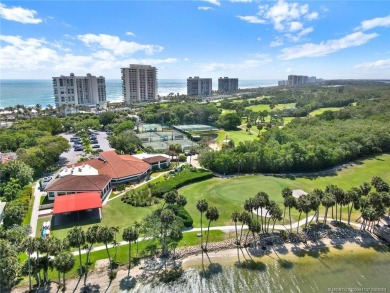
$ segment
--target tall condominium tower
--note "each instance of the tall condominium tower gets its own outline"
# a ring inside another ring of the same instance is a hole
[[[157,69],[149,65],[144,65],[130,64],[130,68],[121,68],[122,82],[122,90],[124,98],[124,102],[127,103],[154,102],[157,98]]]
[[[187,95],[190,96],[211,96],[212,94],[212,79],[210,78],[200,78],[196,76],[194,78],[190,77],[187,80]]]
[[[75,76],[72,72],[69,76],[52,77],[53,87],[56,107],[66,106],[70,109],[79,106],[86,106],[93,107],[97,105],[102,106],[106,106],[106,92],[105,79],[103,76],[97,77],[88,73],[86,76]]]
[[[233,78],[223,77],[225,78],[220,77],[218,80],[218,92],[221,93],[233,93],[238,91],[238,78]]]

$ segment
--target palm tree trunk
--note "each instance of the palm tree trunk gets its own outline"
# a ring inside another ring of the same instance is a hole
[[[299,215],[297,226],[297,234],[299,230],[299,223],[301,216],[302,212],[300,212]]]
[[[131,242],[129,241],[128,257],[129,264],[128,271],[128,277],[130,276],[131,262]]]
[[[262,210],[262,206],[261,208],[261,213],[260,217],[261,223],[261,229],[264,233],[263,224],[263,219]]]
[[[109,260],[110,272],[112,271],[112,267],[110,253],[109,252],[107,243],[105,243],[106,250],[108,257]]]
[[[248,229],[245,240],[245,247],[247,244],[247,239],[250,231],[249,227]]]
[[[203,239],[202,224],[202,212],[201,215],[200,219],[201,227],[201,238],[200,236],[201,240],[201,249],[203,249]]]
[[[63,291],[67,290],[66,289],[65,282],[65,273],[63,273]]]
[[[237,226],[237,222],[235,222],[235,226],[236,240],[236,246],[238,243],[238,235]]]
[[[241,247],[241,242],[242,238],[243,230],[244,223],[242,223],[240,234],[239,244]]]
[[[89,265],[89,261],[90,253],[92,249],[93,244],[90,244],[90,246],[87,252],[86,260],[86,264],[85,266],[86,268],[84,280],[84,286],[86,286],[86,282],[88,273]]]
[[[284,224],[285,217],[286,211],[286,205],[284,208],[283,220],[282,224]]]
[[[328,211],[329,208],[327,207],[325,207],[325,213],[324,217],[323,226],[324,227],[326,223]]]
[[[272,234],[274,232],[275,222],[276,224],[276,219],[274,219],[272,231]]]
[[[209,221],[207,233],[206,243],[205,245],[205,249],[207,252],[207,248],[209,236],[209,230],[211,222],[212,221]]]
[[[342,216],[342,204],[340,204],[340,222],[341,224]]]
[[[338,206],[336,201],[336,208],[335,206],[336,214],[336,223],[338,219]]]
[[[291,212],[291,208],[289,205],[289,213],[290,227],[290,232],[292,232],[292,223]]]
[[[79,255],[80,269],[80,275],[82,275],[83,270],[82,265],[81,252],[81,248],[79,245]]]
[[[305,228],[307,231],[308,217],[308,213],[306,213],[306,219],[305,224]]]
[[[350,205],[350,207],[348,204],[348,211],[347,209],[348,215],[348,225],[350,225],[351,213],[352,213],[353,205],[354,204]]]

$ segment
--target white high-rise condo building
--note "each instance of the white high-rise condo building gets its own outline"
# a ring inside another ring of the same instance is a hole
[[[106,92],[105,79],[103,76],[97,77],[88,73],[86,76],[75,76],[72,72],[69,76],[52,77],[54,94],[56,107],[60,108],[64,107],[63,111],[68,112],[74,109],[78,106],[99,107],[106,107]]]
[[[130,68],[121,68],[122,82],[122,90],[124,98],[124,102],[127,103],[153,102],[157,100],[157,68],[149,65],[130,64]]]
[[[218,80],[218,92],[221,93],[234,93],[238,91],[238,78],[233,78],[223,77],[225,78],[220,77]]]
[[[187,95],[190,96],[211,96],[212,94],[212,79],[210,78],[200,78],[197,76],[193,77],[189,77],[187,80]]]

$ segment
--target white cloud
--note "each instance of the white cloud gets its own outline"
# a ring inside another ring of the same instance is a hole
[[[71,52],[69,48],[64,47],[62,42],[52,41],[48,41],[44,39],[28,38],[24,39],[20,36],[0,35],[0,40],[2,44],[0,51],[0,67],[2,70],[2,75],[12,77],[17,76],[25,78],[33,76],[39,78],[47,78],[51,76],[73,72],[80,74],[84,74],[88,72],[95,75],[104,75],[108,74],[111,78],[119,75],[119,68],[133,64],[151,64],[156,65],[165,64],[169,64],[177,62],[176,58],[155,59],[153,58],[129,58],[126,56],[118,55],[112,50],[103,48],[83,55],[77,55]]]
[[[291,32],[295,32],[302,29],[303,28],[303,24],[300,22],[293,21],[295,22],[291,22],[290,25],[289,31]]]
[[[318,18],[319,16],[318,12],[313,12],[311,13],[306,15],[305,17],[309,20],[313,20]]]
[[[201,1],[210,3],[211,4],[218,6],[221,6],[221,4],[219,0],[201,0]]]
[[[136,35],[132,32],[126,32],[125,34],[128,36],[136,37]]]
[[[357,28],[355,29],[359,30],[363,30],[363,31],[371,29],[378,27],[389,27],[390,25],[390,15],[389,15],[385,17],[374,18],[374,19],[362,21],[360,26]]]
[[[97,35],[93,34],[86,34],[84,35],[77,35],[78,39],[88,46],[92,47],[93,46],[97,46],[97,49],[103,49],[112,51],[116,55],[123,55],[132,54],[141,51],[145,52],[148,55],[152,55],[155,53],[161,52],[164,48],[158,45],[147,45],[141,44],[134,42],[129,42],[121,40],[119,37],[110,35],[102,34]]]
[[[240,63],[218,63],[216,62],[204,64],[200,64],[199,67],[201,71],[207,73],[223,71],[227,71],[231,70],[236,71],[245,71],[249,69],[250,68],[257,68],[261,67],[266,64],[272,62],[272,58],[267,54],[254,54],[251,59],[247,59],[243,61]]]
[[[257,24],[261,24],[265,23],[265,21],[255,16],[236,16],[239,18],[242,20],[243,20],[249,23]]]
[[[37,12],[34,10],[32,10],[20,7],[8,7],[0,2],[0,17],[7,20],[18,22],[25,24],[37,24],[42,22],[42,20],[36,17]]]
[[[302,30],[296,34],[295,35],[291,34],[286,34],[286,37],[290,40],[294,42],[296,42],[300,40],[303,37],[310,33],[314,30],[313,27],[309,27]]]
[[[291,68],[287,68],[286,71],[288,73],[290,73],[294,70]]]
[[[263,38],[259,37],[258,36],[257,41],[261,41],[262,39]]]
[[[299,30],[303,28],[303,19],[312,20],[318,17],[318,12],[309,12],[309,4],[302,4],[302,5],[297,2],[288,3],[283,0],[279,0],[273,5],[263,5],[259,6],[259,10],[257,14],[260,19],[264,19],[273,24],[275,29],[279,31],[295,31]]]
[[[339,39],[331,40],[326,41],[319,44],[309,43],[282,49],[281,53],[278,57],[283,60],[288,60],[306,57],[316,57],[325,56],[332,53],[348,48],[362,45],[368,42],[369,40],[378,36],[379,35],[375,33],[369,34],[365,34],[361,32],[356,32]]]
[[[372,69],[381,69],[390,68],[390,59],[385,59],[383,60],[379,60],[372,62],[363,63],[359,64],[356,65],[355,68]]]
[[[1,41],[7,44],[0,48],[0,63],[2,70],[9,69],[13,69],[17,68],[21,70],[34,70],[45,67],[43,66],[50,62],[55,62],[58,58],[57,52],[51,48],[47,47],[48,43],[43,39],[29,38],[24,40],[21,36],[0,35],[0,41]]]
[[[280,38],[276,38],[275,40],[270,42],[269,46],[272,47],[276,47],[280,46],[284,44],[283,40]]]
[[[190,61],[190,59],[186,57],[182,60],[184,60],[186,62]]]
[[[197,8],[199,9],[198,10],[206,11],[210,10],[214,10],[213,9],[212,7],[205,6],[201,6]]]

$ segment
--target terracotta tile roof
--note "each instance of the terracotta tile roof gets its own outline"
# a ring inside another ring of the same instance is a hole
[[[134,157],[130,155],[119,155],[114,151],[108,151],[106,152],[102,152],[98,155],[102,158],[97,159],[93,159],[72,165],[70,165],[75,167],[87,164],[94,168],[98,170],[99,174],[106,174],[112,178],[117,179],[142,174],[150,168],[150,164],[147,163],[140,159]]]
[[[142,160],[150,164],[154,164],[160,162],[164,162],[168,160],[168,158],[163,156],[155,156],[151,157],[145,158]]]
[[[54,215],[63,213],[79,211],[91,209],[101,208],[102,206],[100,195],[98,192],[91,192],[87,193],[79,193],[67,195],[57,196],[54,201],[53,213]]]
[[[87,175],[83,176],[73,175],[68,175],[58,179],[48,186],[44,191],[73,191],[77,192],[102,191],[112,179],[108,176],[103,174],[104,175]]]

